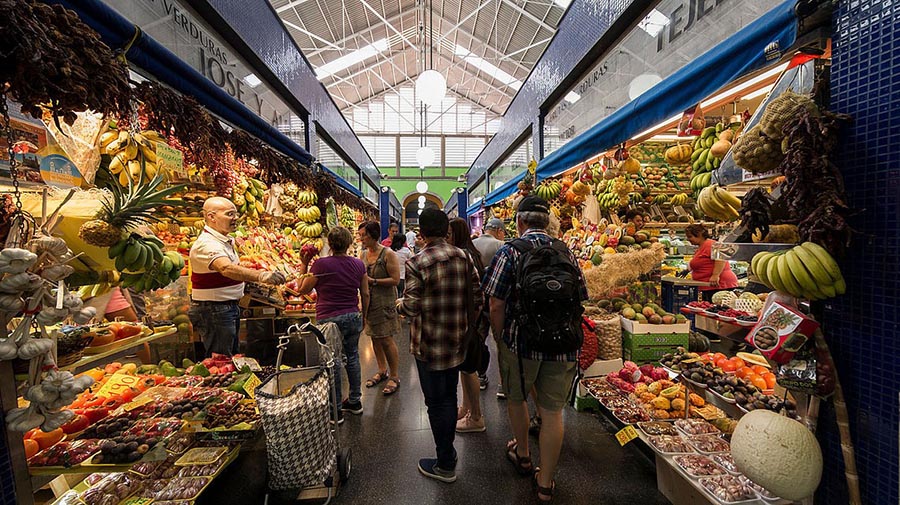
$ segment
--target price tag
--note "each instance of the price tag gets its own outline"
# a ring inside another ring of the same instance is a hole
[[[129,388],[136,386],[142,379],[135,376],[122,373],[117,373],[112,376],[97,393],[97,396],[104,397],[110,397],[120,393]]]
[[[247,380],[244,382],[243,387],[244,390],[251,399],[255,399],[255,388],[259,386],[261,383],[260,379],[254,374],[251,373]]]
[[[632,425],[628,425],[621,430],[616,433],[616,438],[621,446],[623,446],[632,440],[638,438],[638,434],[635,429]]]
[[[133,410],[142,406],[154,402],[153,396],[147,395],[133,401],[123,406],[123,409],[127,412]]]

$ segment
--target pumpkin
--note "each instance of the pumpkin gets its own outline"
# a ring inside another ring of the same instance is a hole
[[[710,154],[715,157],[720,159],[724,158],[732,146],[731,142],[724,140],[718,140],[711,146],[710,150]]]
[[[742,417],[731,438],[731,450],[737,469],[753,481],[776,495],[789,500],[797,501],[813,495],[821,479],[823,464],[822,453],[816,438],[805,426],[794,420],[765,409],[758,409],[750,412]]]
[[[641,167],[640,162],[634,158],[628,158],[623,160],[618,163],[618,167],[620,171],[623,171],[629,174],[636,174],[640,173]]]
[[[710,349],[710,343],[709,339],[705,336],[699,333],[691,332],[688,339],[688,351],[698,353],[708,352]]]
[[[682,165],[686,164],[690,161],[693,150],[691,146],[687,144],[681,144],[668,148],[665,152],[664,156],[667,163],[671,165]]]

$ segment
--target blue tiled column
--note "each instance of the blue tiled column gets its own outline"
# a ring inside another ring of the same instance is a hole
[[[846,295],[835,300],[827,307],[824,327],[840,376],[848,406],[863,503],[880,504],[898,504],[898,394],[900,390],[898,310],[900,295],[896,272],[900,249],[900,131],[900,18],[900,0],[840,0],[834,16],[833,61],[831,80],[831,107],[834,111],[853,115],[853,124],[843,130],[836,162],[844,175],[850,206],[864,211],[850,223],[857,231],[850,254],[841,263],[848,287]],[[825,470],[817,503],[848,503],[839,436],[832,409],[827,408],[820,419],[819,435],[825,454]]]

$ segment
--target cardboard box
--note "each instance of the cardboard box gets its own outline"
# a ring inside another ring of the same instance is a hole
[[[625,359],[632,361],[638,364],[652,363],[656,364],[665,354],[673,352],[675,348],[667,347],[640,347],[633,349],[625,349],[624,354]]]
[[[586,370],[584,372],[583,376],[586,378],[608,375],[610,373],[620,370],[623,366],[623,360],[619,358],[620,359],[606,360],[597,360]]]
[[[680,334],[687,334],[690,330],[691,323],[687,321],[681,323],[671,324],[656,324],[642,323],[625,318],[620,316],[620,322],[624,331],[633,334],[667,334],[671,333]]]
[[[674,352],[678,346],[688,347],[689,333],[655,334],[633,334],[626,331],[623,334],[623,358],[638,363],[658,362],[661,357],[668,353]]]

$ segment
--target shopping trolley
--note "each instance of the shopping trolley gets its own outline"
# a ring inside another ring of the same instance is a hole
[[[279,495],[296,490],[295,500],[325,500],[326,505],[336,495],[340,485],[349,478],[351,469],[351,452],[349,448],[341,449],[337,430],[340,402],[334,387],[336,362],[341,359],[339,331],[329,323],[320,328],[308,322],[291,326],[286,335],[279,337],[276,373],[256,388],[255,395],[265,435],[269,474],[268,491],[264,502],[268,504],[270,492],[277,491]],[[281,370],[283,354],[291,339],[301,338],[306,334],[311,334],[318,344],[320,361],[318,365]],[[330,343],[324,334],[337,335]]]

